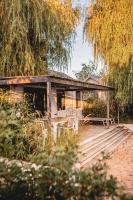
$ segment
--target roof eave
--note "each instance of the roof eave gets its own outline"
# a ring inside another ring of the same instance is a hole
[[[20,76],[12,77],[8,77],[4,79],[0,80],[0,85],[21,85],[30,84],[41,83],[45,83],[49,81],[52,83],[60,84],[65,85],[79,87],[79,89],[81,88],[85,90],[113,90],[115,89],[109,86],[106,86],[98,84],[88,83],[84,81],[80,81],[75,79],[71,79],[59,77],[52,76],[46,75],[44,76]]]

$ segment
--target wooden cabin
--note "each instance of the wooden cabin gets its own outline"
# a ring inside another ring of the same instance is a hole
[[[39,111],[44,116],[46,112],[49,114],[53,128],[53,132],[57,135],[57,128],[59,123],[68,122],[76,133],[78,130],[78,121],[82,118],[83,100],[83,92],[88,91],[106,91],[108,95],[109,91],[114,89],[112,87],[106,86],[99,84],[89,83],[84,81],[80,81],[72,78],[62,73],[56,72],[48,75],[38,76],[26,76],[4,77],[0,77],[0,88],[9,90],[9,97],[12,102],[16,102],[23,101],[26,96],[29,103],[34,111]],[[109,99],[108,97],[107,106],[107,116],[109,119]]]
[[[29,103],[32,105],[33,109],[38,110],[43,114],[46,112],[51,113],[51,118],[60,117],[64,117],[72,115],[74,112],[79,118],[82,114],[83,102],[82,95],[83,91],[95,91],[93,90],[102,91],[108,91],[113,89],[111,87],[98,84],[91,83],[83,81],[76,80],[62,73],[54,74],[53,74],[41,76],[28,76],[4,77],[0,78],[0,87],[3,88],[8,88],[10,92],[10,99],[13,101],[23,101],[25,94],[28,98]],[[61,77],[61,74],[65,75]]]

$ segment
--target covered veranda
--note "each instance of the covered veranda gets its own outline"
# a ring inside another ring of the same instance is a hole
[[[4,78],[3,76],[0,80],[0,86],[3,87],[7,87],[7,85],[10,89],[15,88],[15,89],[19,88],[23,88],[23,93],[25,88],[29,88],[29,90],[34,89],[43,91],[41,95],[42,95],[40,99],[39,98],[37,103],[42,102],[41,106],[42,106],[44,111],[46,111],[49,115],[51,119],[54,118],[53,121],[63,120],[67,117],[71,117],[74,115],[78,117],[78,112],[82,113],[82,105],[81,108],[74,108],[68,109],[62,108],[61,110],[57,110],[57,112],[53,113],[53,89],[60,91],[69,92],[75,92],[77,91],[82,93],[83,92],[98,90],[98,91],[102,91],[106,92],[107,96],[107,111],[108,127],[109,125],[109,116],[110,118],[109,111],[109,97],[110,91],[114,90],[112,87],[103,85],[90,83],[83,81],[76,80],[72,78],[61,77],[46,75],[44,76],[26,76],[8,77]],[[80,100],[83,101],[83,99]]]
[[[67,122],[72,129],[76,132],[77,132],[79,127],[78,123],[82,116],[82,111],[83,107],[77,108],[72,108],[74,107],[68,109],[63,107],[62,108],[61,110],[55,110],[53,109],[55,105],[54,106],[55,103],[57,108],[57,98],[55,99],[55,92],[55,91],[74,92],[79,91],[77,92],[94,91],[101,91],[106,92],[107,96],[107,118],[106,118],[108,123],[106,127],[109,127],[109,119],[110,115],[109,110],[109,95],[110,91],[113,91],[113,88],[108,86],[97,84],[88,83],[84,81],[74,80],[76,79],[62,77],[52,76],[46,75],[48,76],[22,76],[1,78],[0,81],[0,87],[3,88],[3,87],[7,88],[7,87],[12,91],[13,91],[12,95],[12,99],[17,101],[21,99],[22,100],[21,98],[28,89],[29,92],[33,91],[36,92],[37,96],[33,94],[33,98],[36,99],[36,106],[40,105],[42,110],[41,110],[43,114],[47,112],[49,118],[52,124],[54,136],[55,135],[56,137],[59,124],[62,124]],[[83,102],[82,95],[81,97],[81,102]],[[53,100],[54,98],[55,100],[54,102]]]

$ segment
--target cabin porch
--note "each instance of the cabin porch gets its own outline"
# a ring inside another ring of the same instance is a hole
[[[74,80],[76,79],[70,78],[66,78],[51,76],[47,75],[49,76],[44,76],[12,77],[7,78],[0,80],[0,86],[10,87],[11,95],[11,99],[15,101],[19,101],[22,100],[23,96],[28,93],[28,100],[35,110],[40,110],[43,116],[46,112],[48,114],[51,119],[52,123],[57,123],[61,121],[65,121],[68,119],[72,119],[73,123],[77,125],[73,125],[78,131],[78,119],[82,117],[82,112],[83,104],[82,93],[85,91],[90,91],[95,90],[106,91],[108,96],[107,101],[107,118],[109,118],[109,91],[114,89],[112,87],[96,84],[88,83],[84,81]]]

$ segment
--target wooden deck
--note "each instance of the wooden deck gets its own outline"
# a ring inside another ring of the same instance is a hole
[[[125,124],[123,125],[129,129],[129,130],[133,131],[133,124]]]
[[[80,126],[79,128],[80,138],[80,142],[84,141],[91,137],[95,136],[107,130],[109,130],[106,126],[100,125],[92,125],[88,124],[86,125]],[[110,129],[114,127],[114,128],[118,125],[112,125],[111,124]]]
[[[101,153],[104,151],[105,153],[109,153],[113,151],[123,142],[130,136],[133,134],[133,125],[125,125],[127,126],[121,125],[113,126],[109,129],[101,129],[101,127],[96,127],[96,126],[88,130],[88,133],[89,134],[85,135],[84,140],[80,140],[79,147],[79,159],[81,168],[87,168],[92,164],[97,161],[98,158],[101,157]],[[90,131],[92,132],[89,133],[89,130]]]

